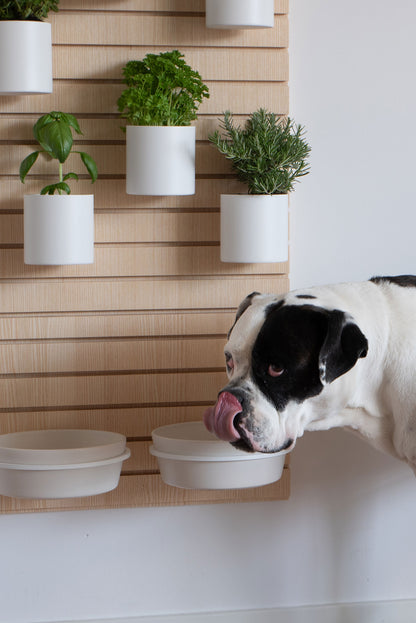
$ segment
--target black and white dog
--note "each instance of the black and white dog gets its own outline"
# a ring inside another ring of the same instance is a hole
[[[416,276],[376,277],[366,282],[341,284],[299,290],[280,296],[252,293],[241,304],[224,350],[229,383],[220,391],[216,405],[204,413],[206,427],[218,437],[246,450],[270,453],[290,449],[305,431],[325,430],[334,427],[347,427],[357,432],[372,445],[408,463],[416,471]]]

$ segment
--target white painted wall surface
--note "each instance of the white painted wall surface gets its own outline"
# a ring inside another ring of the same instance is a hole
[[[416,599],[416,481],[409,469],[392,458],[379,454],[345,431],[306,434],[294,452],[292,497],[289,502],[173,508],[0,516],[0,623],[25,623],[174,613],[282,607],[310,604]],[[292,286],[301,286],[333,281],[364,279],[375,273],[416,272],[416,192],[414,183],[416,87],[414,74],[416,6],[411,0],[392,2],[386,0],[291,0],[291,116],[306,125],[313,149],[311,175],[302,181],[292,199]]]

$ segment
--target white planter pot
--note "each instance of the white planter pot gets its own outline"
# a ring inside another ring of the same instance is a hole
[[[283,262],[288,260],[288,195],[221,195],[221,261],[226,262],[251,263],[276,262]]]
[[[0,21],[0,94],[39,93],[52,93],[52,57],[51,24],[43,22],[29,21]]]
[[[206,26],[209,28],[236,29],[255,28],[274,27],[274,0],[206,0]]]
[[[126,194],[143,195],[191,195],[195,193],[195,126],[127,126],[126,151]]]
[[[94,259],[94,195],[24,195],[24,260],[26,264],[48,265],[81,264],[93,263]]]

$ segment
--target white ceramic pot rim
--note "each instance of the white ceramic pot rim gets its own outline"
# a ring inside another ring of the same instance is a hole
[[[34,19],[29,19],[25,20],[21,19],[23,20],[0,20],[0,24],[10,24],[14,23],[15,24],[42,24],[47,25],[51,28],[51,24],[49,22],[41,21]]]
[[[183,125],[154,125],[127,124],[126,127],[129,128],[165,128],[173,130],[178,128],[191,130],[191,128],[194,133],[195,131],[196,126],[191,124]]]
[[[25,471],[56,471],[99,467],[123,461],[130,457],[131,451],[127,447],[123,454],[106,459],[84,463],[77,463],[57,465],[57,464],[46,464],[41,465],[35,464],[0,463],[0,469],[5,469]]]
[[[268,198],[281,197],[288,197],[290,193],[275,193],[271,194],[267,193],[262,194],[258,193],[250,193],[246,192],[248,193],[222,193],[221,196],[237,197],[239,198],[243,197],[254,198],[265,198],[270,197]]]
[[[62,201],[63,200],[74,199],[80,197],[94,197],[94,194],[76,194],[72,193],[68,194],[56,194],[50,195],[48,194],[42,195],[39,193],[32,193],[30,194],[24,194],[24,197],[39,197],[44,198],[49,201],[53,199]]]

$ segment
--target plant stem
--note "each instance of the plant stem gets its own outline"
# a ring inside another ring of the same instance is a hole
[[[59,182],[62,182],[63,180],[63,165],[60,161],[59,166]]]

